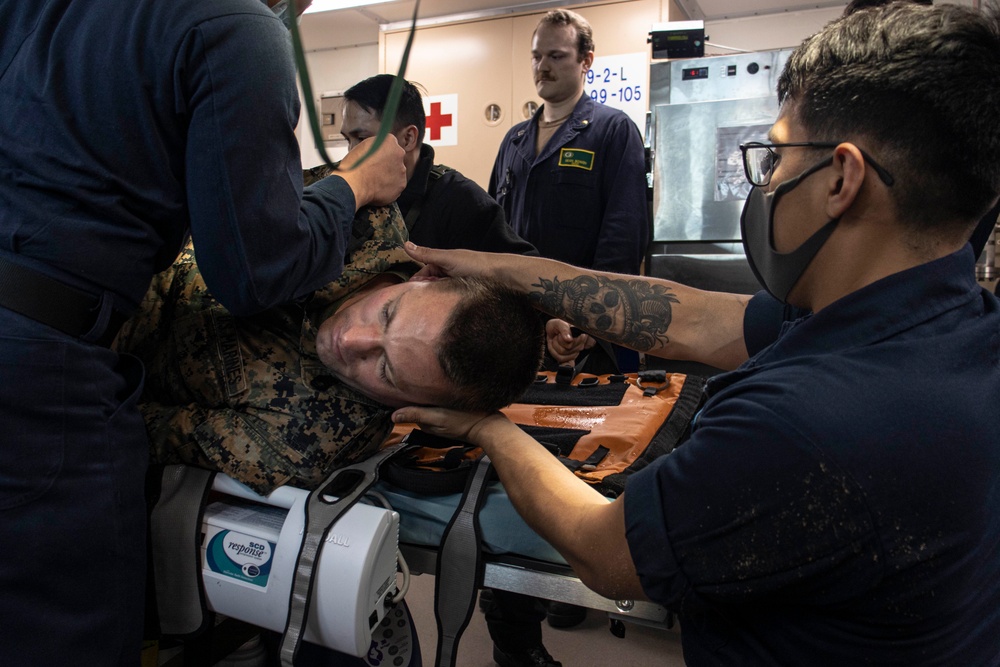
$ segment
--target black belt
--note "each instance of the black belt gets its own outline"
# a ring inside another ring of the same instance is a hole
[[[127,316],[113,307],[113,299],[108,291],[99,297],[69,286],[46,275],[0,257],[0,306],[4,307],[83,341],[109,347]]]

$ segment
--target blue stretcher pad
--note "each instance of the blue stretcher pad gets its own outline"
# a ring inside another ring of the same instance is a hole
[[[489,483],[486,499],[479,513],[483,549],[490,554],[512,554],[563,565],[567,563],[553,547],[534,532],[515,511],[505,490],[498,481]],[[382,480],[375,486],[376,490],[384,495],[394,510],[400,514],[400,542],[436,548],[440,544],[444,532],[462,498],[460,493],[444,495],[419,495],[394,486]]]

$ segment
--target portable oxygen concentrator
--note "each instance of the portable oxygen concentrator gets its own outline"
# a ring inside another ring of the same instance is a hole
[[[307,491],[290,487],[280,487],[265,498],[256,494],[247,487],[221,474],[213,482],[213,501],[206,507],[202,524],[201,573],[208,607],[213,611],[267,629],[283,632],[288,614],[290,592],[298,554],[303,537]],[[397,591],[396,578],[399,516],[395,511],[358,503],[345,512],[330,530],[322,546],[313,573],[312,598],[303,637],[307,641],[355,656],[366,656],[372,643],[372,633],[388,612]]]

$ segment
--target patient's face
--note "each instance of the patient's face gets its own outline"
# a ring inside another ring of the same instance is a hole
[[[437,359],[438,344],[446,322],[459,301],[459,295],[435,287],[433,282],[406,282],[373,290],[346,304],[320,325],[316,343],[320,360],[343,382],[368,396],[392,407],[416,404],[439,404],[452,387]]]

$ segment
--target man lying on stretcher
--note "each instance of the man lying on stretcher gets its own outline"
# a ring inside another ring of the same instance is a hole
[[[524,296],[490,281],[470,280],[406,281],[419,267],[399,248],[407,237],[404,223],[395,205],[358,211],[342,277],[303,300],[248,317],[233,317],[207,292],[190,243],[170,269],[155,277],[138,314],[124,327],[116,343],[117,350],[140,356],[148,373],[141,408],[147,424],[154,464],[182,463],[219,470],[264,495],[286,482],[312,489],[335,468],[366,457],[379,448],[391,427],[391,409],[414,403],[488,412],[512,403],[535,378],[544,342],[542,320]]]

